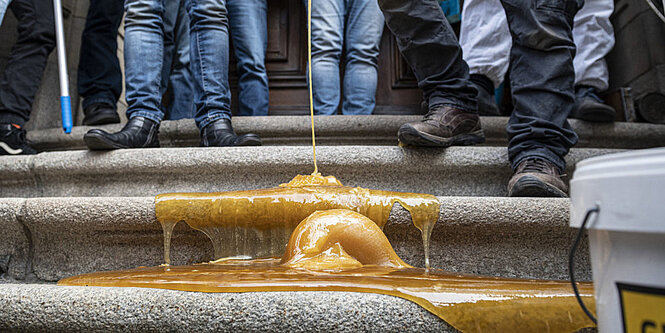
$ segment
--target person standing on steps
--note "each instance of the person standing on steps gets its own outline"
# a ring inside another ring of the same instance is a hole
[[[376,102],[376,90],[377,84],[379,47],[384,25],[384,20],[376,0],[317,0],[312,2],[312,84],[315,115],[332,115],[337,113],[342,91],[342,115],[368,115],[373,112]],[[343,80],[340,80],[340,68],[343,68]]]
[[[227,7],[229,14],[229,23],[235,58],[237,63],[238,79],[238,116],[267,116],[269,109],[269,94],[268,77],[265,65],[265,60],[267,48],[267,14],[268,0],[227,0]]]
[[[83,98],[82,105],[84,116],[82,125],[98,125],[116,123],[120,122],[116,106],[122,90],[122,74],[120,64],[117,55],[117,45],[118,31],[124,12],[122,1],[114,0],[90,0],[85,26],[81,38],[81,45],[79,57],[77,86],[79,95]]]
[[[603,103],[598,94],[609,87],[609,74],[607,65],[604,59],[614,45],[613,28],[609,18],[614,8],[614,0],[586,0],[583,6],[575,16],[572,32],[577,51],[573,61],[575,72],[575,104],[570,117],[599,122],[613,122],[616,112],[612,107]],[[471,79],[479,89],[478,101],[480,114],[498,115],[499,111],[492,95],[495,89],[504,79],[509,67],[509,60],[512,41],[505,12],[502,7],[500,0],[465,0],[463,9],[460,36],[460,43],[464,52],[464,59],[470,67]]]
[[[513,39],[510,61],[511,65],[511,87],[515,107],[508,126],[509,143],[508,154],[514,173],[507,186],[510,196],[566,196],[566,184],[559,178],[565,167],[564,157],[577,141],[577,136],[566,121],[575,100],[573,84],[574,80],[573,57],[576,52],[572,37],[573,17],[581,5],[576,0],[501,0]],[[398,139],[406,145],[436,147],[475,144],[485,142],[477,111],[477,89],[470,81],[468,66],[462,58],[462,49],[436,1],[420,0],[379,0],[387,25],[396,38],[400,51],[411,67],[428,102],[429,111],[421,121],[405,124],[398,130]]]
[[[129,121],[122,130],[116,133],[110,133],[97,129],[90,130],[84,137],[85,144],[92,150],[102,150],[128,148],[159,147],[158,130],[164,115],[161,109],[160,83],[163,60],[164,38],[163,21],[165,2],[178,0],[126,0],[125,5],[126,14],[125,29],[126,96],[128,105],[127,114]],[[201,133],[201,146],[237,146],[260,145],[262,140],[255,134],[236,135],[231,126],[230,95],[228,76],[229,41],[226,2],[222,0],[187,0],[186,5],[190,20],[190,29],[191,67],[194,78],[195,121]]]
[[[37,0],[13,0],[9,6],[18,21],[18,37],[11,51],[8,61],[0,78],[0,155],[20,155],[35,154],[36,152],[28,143],[26,139],[26,131],[22,128],[29,119],[36,93],[39,88],[49,55],[55,47],[55,35],[53,5],[51,1]]]

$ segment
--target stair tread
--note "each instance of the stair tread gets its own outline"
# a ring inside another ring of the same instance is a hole
[[[315,331],[399,331],[422,332],[457,332],[439,318],[412,302],[397,297],[366,293],[309,291],[303,292],[202,293],[141,288],[79,287],[58,286],[47,284],[0,284],[0,309],[0,328],[10,328],[14,330],[47,331],[262,331],[287,331],[292,332]],[[285,312],[289,320],[285,320]]]
[[[420,120],[421,116],[374,116],[350,116],[316,117],[317,144],[322,145],[389,145],[397,143],[396,132],[403,123]],[[634,149],[665,146],[665,125],[621,122],[611,123],[593,123],[572,119],[569,122],[580,138],[577,147],[596,147]],[[233,117],[234,127],[238,133],[255,133],[261,136],[265,145],[307,145],[312,141],[309,116],[269,116],[265,117]],[[27,136],[39,150],[61,150],[84,149],[83,135],[92,128],[100,128],[113,132],[122,128],[121,124],[94,126],[75,126],[70,134],[65,134],[59,128],[30,131]],[[163,121],[160,131],[160,142],[163,147],[199,146],[199,132],[191,118],[174,121]],[[508,117],[480,117],[487,139],[486,145],[503,146],[507,144],[506,126]]]

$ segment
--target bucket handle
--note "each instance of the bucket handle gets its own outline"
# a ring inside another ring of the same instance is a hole
[[[584,220],[579,230],[576,238],[573,244],[569,254],[569,273],[572,286],[577,300],[580,306],[585,313],[591,320],[595,324],[597,325],[597,321],[595,317],[589,310],[584,303],[580,296],[575,279],[574,272],[574,262],[575,254],[585,230],[586,225],[590,219],[590,218],[593,213],[598,214],[600,210],[600,207],[598,203],[596,203],[595,207],[591,209],[587,210]]]

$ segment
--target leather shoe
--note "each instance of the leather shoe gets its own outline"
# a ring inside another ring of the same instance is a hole
[[[514,197],[567,197],[567,187],[561,178],[558,168],[553,164],[543,159],[536,158],[532,158],[523,161],[519,164],[508,184],[509,196]]]
[[[220,119],[208,125],[201,130],[201,146],[206,147],[242,146],[259,146],[263,143],[258,135],[250,133],[237,136],[232,127],[230,119]]]
[[[95,103],[84,109],[84,118],[82,124],[85,125],[99,125],[116,123],[120,123],[120,118],[114,107],[103,103]]]
[[[89,149],[94,150],[108,150],[126,148],[140,148],[159,147],[158,132],[159,134],[159,123],[144,117],[135,117],[130,119],[120,132],[113,133],[109,133],[99,129],[93,129],[87,132],[84,136],[84,140]]]
[[[402,125],[398,131],[398,138],[401,143],[414,146],[439,147],[448,147],[454,145],[470,145],[484,142],[485,138],[478,115],[474,113],[469,112],[448,106],[439,106],[429,111],[421,121],[409,123]]]

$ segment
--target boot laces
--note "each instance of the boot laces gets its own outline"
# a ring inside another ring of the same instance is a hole
[[[526,160],[525,165],[523,169],[523,172],[528,173],[526,172],[541,173],[547,173],[547,162],[541,159],[530,159]]]

